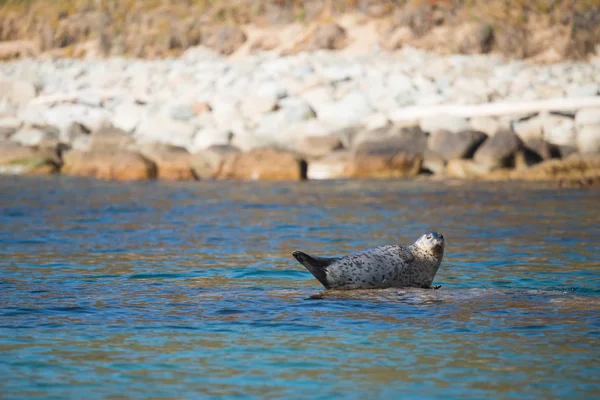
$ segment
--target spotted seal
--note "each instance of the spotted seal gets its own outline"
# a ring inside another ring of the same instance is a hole
[[[300,251],[292,252],[294,258],[308,269],[326,289],[364,289],[402,287],[432,288],[432,282],[442,261],[445,244],[443,235],[437,232],[430,232],[422,235],[414,244],[407,247],[398,245],[387,245],[372,247],[350,255],[334,258],[314,257]]]

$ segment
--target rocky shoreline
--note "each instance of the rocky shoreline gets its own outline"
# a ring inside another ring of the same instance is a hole
[[[541,66],[520,61],[508,61],[494,55],[438,55],[407,47],[395,52],[375,50],[357,55],[318,51],[286,56],[265,52],[240,58],[224,57],[200,46],[188,49],[181,57],[161,60],[112,58],[92,60],[60,59],[23,59],[0,64],[0,172],[12,174],[56,173],[119,180],[159,179],[282,180],[368,178],[408,178],[426,176],[471,179],[506,179],[543,180],[587,184],[600,182],[600,56],[585,62],[565,62]]]

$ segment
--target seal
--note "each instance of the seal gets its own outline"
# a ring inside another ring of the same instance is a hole
[[[385,245],[368,248],[357,253],[341,257],[314,257],[300,251],[293,251],[292,256],[309,270],[326,289],[362,289],[411,287],[424,288],[432,288],[432,283],[442,261],[445,245],[444,236],[437,232],[430,232],[422,235],[416,242],[409,246],[393,245]]]

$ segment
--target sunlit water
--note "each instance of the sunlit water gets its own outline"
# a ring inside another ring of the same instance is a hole
[[[600,191],[509,185],[483,185],[424,182],[242,183],[112,183],[61,178],[18,178],[0,177],[0,398],[207,398],[214,397],[347,398],[592,398],[600,396]],[[422,232],[432,229],[441,231],[447,240],[446,256],[434,283],[443,285],[439,290],[393,290],[318,294],[322,288],[312,276],[289,256],[295,248],[319,255],[343,254],[378,244],[392,243],[411,244]]]

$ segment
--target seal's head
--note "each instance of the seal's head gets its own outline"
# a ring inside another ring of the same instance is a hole
[[[413,245],[426,252],[431,254],[437,258],[441,258],[443,255],[445,245],[445,241],[443,235],[437,232],[430,232],[422,235]]]

